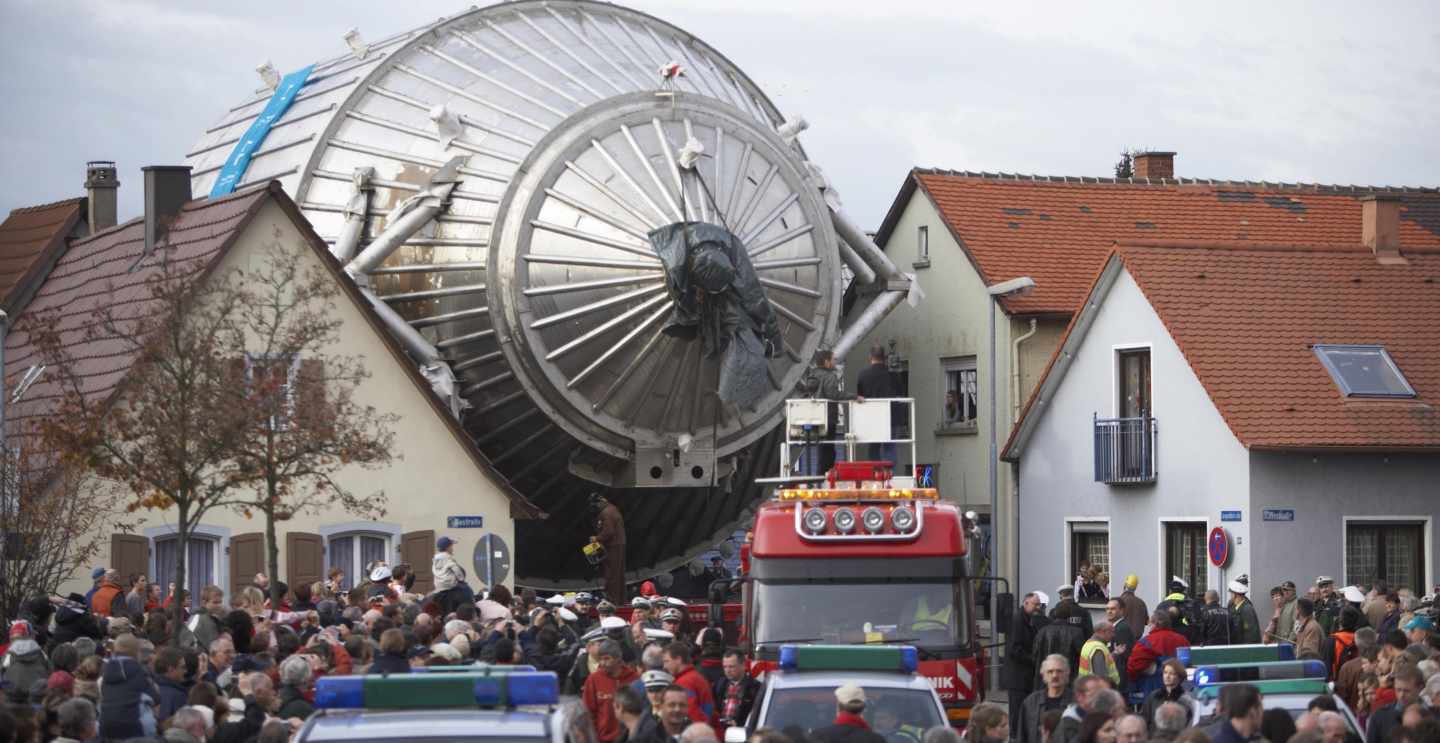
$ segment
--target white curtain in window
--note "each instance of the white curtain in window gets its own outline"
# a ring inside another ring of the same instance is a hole
[[[388,561],[387,550],[387,540],[374,536],[360,536],[360,564],[362,568],[374,561],[381,560]]]
[[[192,537],[187,544],[187,564],[186,587],[190,594],[192,606],[198,605],[201,590],[214,582],[215,541]]]
[[[168,589],[169,584],[173,581],[175,572],[175,561],[177,540],[172,538],[155,541],[155,574],[154,581],[160,585],[162,592]]]

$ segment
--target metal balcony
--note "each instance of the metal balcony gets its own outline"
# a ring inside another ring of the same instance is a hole
[[[1112,484],[1138,484],[1153,483],[1156,479],[1156,419],[1148,416],[1125,418],[1099,419],[1097,415],[1094,419],[1094,481]]]

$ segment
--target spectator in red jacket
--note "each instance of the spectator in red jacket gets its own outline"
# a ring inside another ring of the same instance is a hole
[[[1152,614],[1149,634],[1135,644],[1127,665],[1127,670],[1131,679],[1135,680],[1156,673],[1157,664],[1161,659],[1175,656],[1177,648],[1189,646],[1189,641],[1181,634],[1171,629],[1171,620],[1167,611],[1157,610]]]
[[[615,712],[614,697],[617,689],[629,686],[640,677],[633,667],[623,662],[623,653],[618,643],[612,639],[605,639],[599,644],[596,670],[587,677],[582,689],[582,701],[594,722],[600,743],[612,743],[620,737],[623,727]]]
[[[717,723],[713,693],[709,685],[704,678],[695,668],[691,661],[691,649],[688,644],[681,642],[674,642],[666,647],[664,655],[664,669],[674,677],[676,684],[686,689],[689,705],[689,717],[694,722],[704,723],[716,728],[718,737],[723,737],[723,732]]]

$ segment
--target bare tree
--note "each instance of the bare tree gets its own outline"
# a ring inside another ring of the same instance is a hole
[[[398,418],[357,402],[354,392],[369,374],[357,358],[337,353],[342,325],[335,301],[339,294],[334,280],[322,267],[303,264],[304,246],[284,245],[278,232],[254,266],[239,270],[236,322],[225,338],[225,351],[245,370],[246,407],[258,413],[237,447],[237,458],[254,488],[254,499],[242,506],[247,516],[257,511],[264,515],[272,606],[280,606],[278,543],[275,524],[302,512],[338,507],[365,520],[384,516],[384,492],[355,493],[334,478],[340,470],[355,467],[376,469],[391,465],[394,436],[390,428]]]
[[[0,459],[0,535],[4,536],[0,550],[0,616],[16,617],[27,598],[54,594],[66,579],[80,571],[100,553],[106,529],[128,529],[116,515],[114,493],[102,487],[86,486],[79,470],[56,468],[53,457],[46,457],[26,447]]]
[[[121,486],[126,511],[174,509],[177,541],[174,571],[174,638],[178,643],[184,623],[181,595],[186,583],[185,557],[193,531],[211,510],[243,504],[245,476],[233,456],[252,419],[239,392],[244,387],[222,341],[233,333],[241,294],[228,282],[205,276],[201,259],[176,260],[168,247],[154,257],[161,265],[145,280],[146,301],[108,305],[94,312],[83,332],[85,343],[66,345],[57,329],[36,331],[42,357],[60,379],[61,397],[57,409],[40,424],[48,450],[61,454],[60,466],[75,467]],[[111,393],[96,394],[71,348],[106,348],[119,357],[133,360],[124,380]]]

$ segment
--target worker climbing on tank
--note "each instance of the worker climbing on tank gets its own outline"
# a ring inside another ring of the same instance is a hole
[[[626,538],[623,516],[617,506],[610,502],[597,491],[590,495],[589,505],[596,518],[596,534],[591,537],[591,542],[604,546],[605,553],[601,563],[606,597],[617,605],[625,602],[624,566]]]

